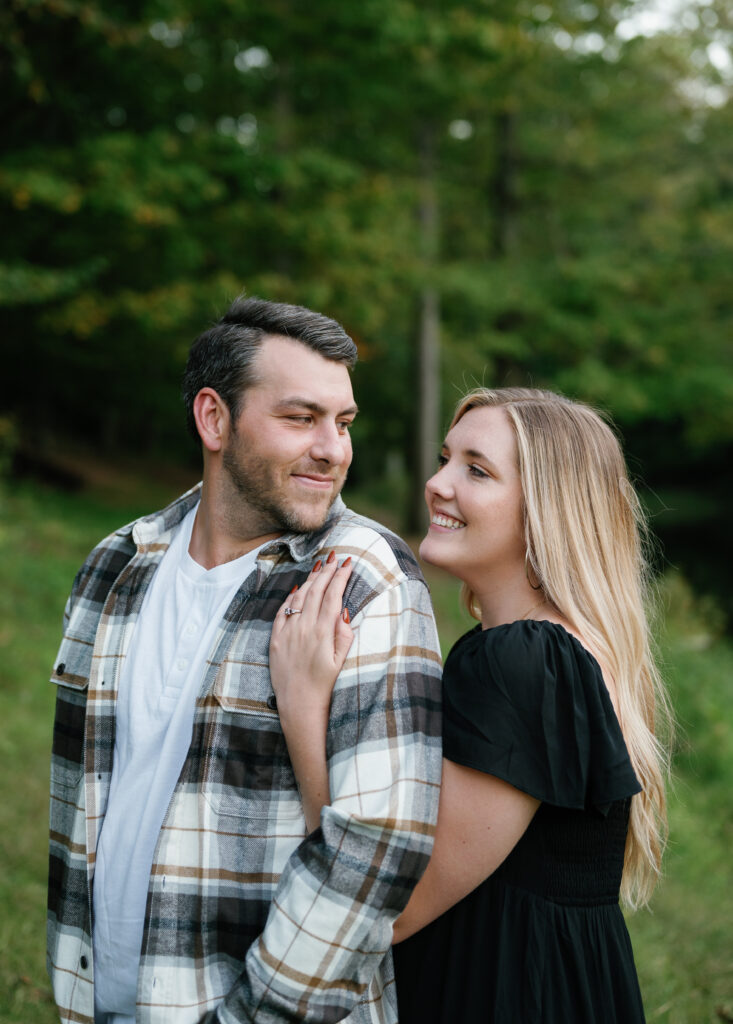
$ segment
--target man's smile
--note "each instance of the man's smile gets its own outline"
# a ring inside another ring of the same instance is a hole
[[[319,490],[328,490],[332,488],[335,482],[333,477],[320,474],[312,474],[292,473],[290,476],[303,486]]]

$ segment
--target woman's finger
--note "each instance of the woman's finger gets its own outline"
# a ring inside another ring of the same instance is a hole
[[[341,615],[337,618],[334,637],[334,659],[340,670],[345,661],[353,641],[353,631],[350,624],[348,608],[345,607]]]
[[[324,593],[329,585],[338,566],[335,552],[331,551],[328,556],[323,559],[318,559],[313,568],[308,578],[310,584],[309,593],[310,600],[315,605],[316,609],[320,607],[320,603],[324,597]]]
[[[293,588],[290,593],[277,612],[273,624],[273,631],[276,635],[280,635],[286,624],[296,615],[308,618],[313,618],[312,612],[317,616],[322,597],[322,592],[332,573],[334,558],[330,561],[319,558],[302,584]],[[318,590],[315,601],[308,601],[314,587]],[[319,587],[318,582],[324,569],[325,564],[327,571],[323,574],[327,577]],[[291,627],[290,634],[294,633]]]
[[[335,568],[324,592],[320,611],[327,620],[335,622],[341,615],[343,604],[343,596],[352,571],[351,557],[348,557],[343,563]]]
[[[299,588],[296,584],[291,590],[286,598],[279,607],[277,612],[273,621],[273,629],[277,626],[281,626],[286,619],[289,610],[292,606],[292,602],[294,595],[298,592]]]
[[[334,557],[324,561],[310,573],[305,583],[289,597],[279,611],[274,622],[270,645],[270,670],[272,685],[278,700],[283,700],[295,708],[306,693],[318,700],[328,698],[351,645],[353,636],[348,620],[342,618],[343,596],[352,570],[350,557],[340,565]],[[298,684],[294,687],[292,673],[294,664],[298,664]]]
[[[288,617],[288,610],[294,611],[298,611],[302,610],[314,581],[322,565],[322,559],[318,559],[303,583],[292,588],[288,596],[279,609],[277,615],[279,617]]]
[[[331,551],[327,557],[318,559],[304,582],[292,591],[277,613],[273,627],[279,635],[295,614],[300,617],[298,633],[304,630],[310,631],[319,626],[334,625],[341,613],[343,594],[351,572],[351,557],[339,565],[335,552]],[[289,634],[295,640],[293,624],[290,624]]]
[[[307,584],[302,589],[306,592],[298,602],[297,607],[301,607],[309,621],[314,622],[319,615],[324,595],[338,567],[335,554],[332,550],[328,557],[317,561],[307,579]]]

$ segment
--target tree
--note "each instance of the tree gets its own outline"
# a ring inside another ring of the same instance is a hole
[[[190,339],[240,290],[320,308],[341,320],[360,343],[357,483],[382,476],[387,462],[404,465],[418,496],[457,392],[475,380],[492,384],[532,382],[564,390],[610,409],[630,438],[668,430],[686,467],[717,455],[733,436],[730,361],[730,107],[720,51],[731,27],[725,6],[710,4],[679,30],[646,38],[629,30],[628,9],[606,0],[549,5],[490,0],[431,2],[367,0],[357,6],[322,0],[316,14],[293,1],[141,0],[132,5],[76,0],[15,0],[0,13],[0,41],[7,61],[1,96],[7,150],[0,162],[0,300],[7,318],[3,399],[16,416],[25,445],[45,445],[49,436],[91,436],[99,446],[184,453],[177,383]],[[653,480],[663,456],[647,450],[645,467]]]

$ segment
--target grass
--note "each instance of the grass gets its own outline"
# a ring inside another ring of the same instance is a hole
[[[662,879],[650,908],[628,919],[649,1020],[679,1024],[733,1021],[733,874],[730,851],[733,840],[733,805],[730,798],[733,774],[733,645],[717,635],[719,618],[713,605],[695,599],[679,578],[671,577],[666,584],[666,626],[661,632],[663,665],[679,724],[674,762],[674,782],[670,800],[670,838]]]
[[[48,681],[61,633],[63,606],[76,570],[92,545],[105,534],[171,496],[151,487],[150,494],[129,492],[129,501],[106,499],[104,492],[94,498],[72,496],[36,487],[21,487],[0,491],[0,561],[3,583],[0,589],[0,751],[3,826],[0,832],[0,1016],[1,1024],[43,1024],[57,1020],[45,971],[45,918],[48,800],[48,772],[55,689]]]
[[[54,695],[48,679],[60,636],[63,605],[77,567],[95,541],[134,516],[161,506],[177,493],[173,486],[129,480],[124,487],[98,486],[93,493],[70,495],[31,485],[0,489],[0,709],[0,777],[3,783],[0,841],[0,1024],[49,1024],[57,1020],[45,971],[44,943],[48,767]],[[730,851],[733,839],[733,808],[730,797],[733,780],[733,644],[719,635],[716,610],[693,596],[681,581],[673,578],[665,582],[666,626],[660,637],[665,667],[680,724],[675,761],[675,784],[670,803],[671,832],[664,877],[649,909],[628,917],[649,1021],[677,1024],[710,1024],[733,1020],[733,890]],[[432,570],[429,575],[445,655],[450,644],[472,623],[459,606],[457,584],[448,577]]]

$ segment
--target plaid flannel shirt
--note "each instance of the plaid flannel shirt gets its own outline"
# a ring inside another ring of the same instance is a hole
[[[440,657],[429,595],[410,548],[385,528],[349,511],[338,498],[323,529],[310,535],[284,535],[261,549],[255,571],[243,582],[219,626],[198,696],[190,747],[159,835],[150,877],[137,992],[137,1020],[142,1024],[319,1021],[391,1024],[397,1020],[390,948],[393,921],[403,908],[430,855],[437,811],[440,770]],[[58,686],[51,777],[48,966],[63,1023],[86,1024],[93,1022],[92,889],[97,843],[107,804],[114,751],[116,698],[120,671],[147,587],[170,541],[172,530],[200,497],[196,487],[163,511],[121,528],[95,548],[76,577],[66,609],[64,635],[51,681]],[[274,703],[268,668],[268,649],[272,618],[294,584],[304,581],[316,557],[333,549],[340,559],[352,554],[355,567],[345,595],[356,637],[333,693],[327,744],[332,804],[322,810],[321,827],[306,838],[300,800]]]

